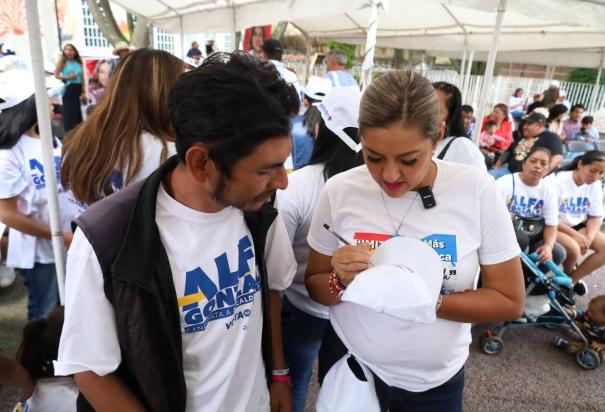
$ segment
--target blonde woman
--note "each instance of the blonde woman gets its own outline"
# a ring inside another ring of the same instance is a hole
[[[440,119],[440,104],[431,82],[412,71],[393,71],[378,78],[366,89],[360,105],[359,126],[365,164],[328,179],[317,204],[308,235],[310,251],[306,275],[306,285],[311,299],[330,307],[330,323],[319,354],[319,370],[321,379],[333,363],[350,351],[373,371],[377,396],[382,410],[394,412],[413,410],[461,411],[464,380],[464,367],[471,338],[471,322],[517,319],[522,314],[524,299],[524,284],[518,255],[519,250],[506,208],[491,177],[471,166],[441,161],[433,158],[434,147],[444,135],[445,125]],[[374,317],[378,312],[344,311],[339,308],[341,293],[369,263],[371,248],[392,237],[407,236],[423,240],[439,254],[445,267],[443,286],[436,310],[437,320],[429,324],[419,323],[402,333]],[[325,223],[329,226],[352,245],[346,245],[325,229]],[[357,324],[351,335],[344,336],[342,324]],[[476,276],[480,268],[483,276],[483,288],[475,290]],[[431,205],[419,191],[431,194],[435,204]]]
[[[148,49],[140,49],[129,54],[113,73],[104,95],[90,117],[67,138],[64,145],[61,175],[63,184],[70,189],[76,202],[83,208],[131,183],[144,179],[171,155],[175,153],[172,129],[167,108],[167,100],[171,89],[184,70],[184,65],[181,60],[164,51]]]

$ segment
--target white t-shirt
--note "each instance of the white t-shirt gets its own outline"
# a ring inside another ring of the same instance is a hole
[[[590,217],[603,217],[603,192],[600,180],[588,185],[584,184],[577,186],[572,177],[572,171],[564,171],[550,177],[557,191],[559,214],[559,220],[564,223],[572,227],[584,222]]]
[[[79,391],[72,377],[56,377],[37,380],[35,389],[32,395],[27,401],[27,412],[76,412],[77,409],[76,404]]]
[[[39,223],[50,226],[47,193],[41,143],[40,139],[23,135],[12,149],[0,149],[0,199],[5,199],[17,197],[17,207],[19,212]],[[51,240],[33,237],[11,228],[9,232],[9,245],[7,255],[7,266],[26,269],[32,268],[35,263],[53,263],[54,259]],[[61,188],[59,175],[61,159],[61,146],[59,141],[55,139],[57,147],[53,149],[59,193],[59,202],[60,216],[63,231],[70,231],[71,211],[66,195]]]
[[[277,192],[277,198],[276,205],[284,221],[294,252],[297,264],[296,275],[291,287],[285,291],[286,296],[295,307],[313,316],[325,319],[329,319],[329,311],[327,307],[312,300],[309,296],[304,281],[309,251],[309,246],[307,242],[307,235],[317,200],[325,184],[324,175],[323,175],[325,164],[317,164],[304,167],[290,174],[287,190]]]
[[[217,213],[204,213],[190,209],[175,200],[160,187],[157,198],[156,221],[170,264],[178,300],[181,323],[183,364],[187,388],[187,411],[269,411],[269,400],[261,352],[262,314],[259,278],[252,239],[241,211],[228,207]],[[66,285],[66,305],[65,320],[55,370],[59,376],[90,370],[102,376],[116,370],[121,361],[114,312],[104,294],[102,273],[97,259],[86,237],[78,229],[68,254]],[[283,290],[290,285],[296,269],[296,264],[283,222],[278,216],[268,233],[266,258],[270,289]]]
[[[145,132],[140,135],[140,143],[142,151],[141,165],[137,174],[133,176],[132,180],[127,184],[132,184],[144,179],[153,173],[162,163],[162,156],[163,145],[161,141],[153,135]],[[125,186],[125,179],[128,174],[128,165],[126,165],[122,171],[114,170],[110,174],[108,178],[111,187],[114,192],[122,190]],[[78,215],[82,213],[87,209],[88,206],[76,200],[69,191],[69,201],[75,206]],[[166,142],[167,154],[166,158],[170,157],[176,153],[175,142]]]
[[[451,144],[443,159],[447,161],[469,165],[475,166],[480,168],[483,170],[487,170],[484,156],[476,145],[469,138],[463,137],[459,137]],[[435,148],[435,156],[438,156],[448,143],[455,138],[453,136],[442,139]]]
[[[416,192],[409,192],[400,198],[390,198],[385,193],[383,202],[380,188],[371,177],[366,166],[361,166],[335,176],[327,182],[318,202],[309,232],[308,243],[316,251],[328,256],[343,245],[321,226],[326,223],[346,239],[358,243],[368,243],[374,248],[393,236],[393,230],[407,213],[399,234],[422,239],[437,251],[446,267],[442,292],[474,290],[480,264],[489,265],[501,263],[518,256],[519,250],[508,212],[498,193],[494,180],[486,173],[477,173],[476,168],[435,160],[438,169],[433,191],[437,206],[426,210]],[[394,334],[389,325],[360,321],[360,339],[371,340],[368,344],[375,347],[376,358],[371,360],[359,357],[387,384],[415,392],[424,391],[442,384],[454,376],[465,363],[471,341],[470,324],[439,319],[433,324],[418,324],[410,327],[405,333]],[[330,320],[337,334],[341,337],[338,317],[342,315],[338,304],[331,307]],[[394,221],[388,218],[387,207]],[[347,348],[352,347],[343,339]]]
[[[523,97],[519,97],[511,96],[509,99],[508,103],[508,107],[510,112],[523,112],[523,105],[518,106],[514,108],[512,108],[512,106],[523,102]]]
[[[538,185],[534,186],[528,186],[519,178],[519,173],[515,173],[501,178],[495,182],[506,204],[511,215],[516,215],[522,217],[543,217],[546,225],[553,226],[557,226],[559,222],[558,213],[558,198],[555,189],[550,181],[541,179]],[[513,178],[514,180],[514,192],[513,189]]]

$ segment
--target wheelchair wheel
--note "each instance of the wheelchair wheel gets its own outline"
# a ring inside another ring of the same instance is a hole
[[[499,354],[502,350],[504,345],[503,341],[500,337],[496,336],[491,336],[483,335],[480,340],[480,346],[484,353],[488,355],[495,355]]]
[[[596,369],[600,366],[601,362],[601,357],[600,353],[590,348],[583,348],[576,353],[576,360],[579,365],[583,368],[587,370],[592,370]]]

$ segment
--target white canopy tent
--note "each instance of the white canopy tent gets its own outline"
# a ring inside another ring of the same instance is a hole
[[[489,50],[487,76],[491,76],[497,50],[539,50],[551,48],[594,47],[605,47],[605,0],[507,0],[486,0],[432,0],[419,3],[413,0],[330,0],[163,0],[112,0],[133,13],[149,18],[150,24],[172,33],[196,33],[205,31],[236,32],[242,28],[279,21],[291,21],[304,31],[307,36],[340,38],[345,41],[366,38],[366,51],[373,50],[377,37],[380,45],[389,45],[388,41],[407,38],[411,42],[409,48],[438,50],[436,42],[445,50],[460,51]],[[48,110],[45,103],[44,77],[37,2],[26,1],[33,69],[36,86],[37,108],[43,149],[51,218],[51,229],[61,296],[63,296],[64,254],[58,216],[57,188],[52,157],[52,139]],[[371,64],[364,62],[364,78],[371,79]],[[378,4],[391,9],[388,14],[378,15]],[[499,16],[494,30],[495,12],[498,8]],[[478,107],[478,117],[482,116],[483,108]],[[368,22],[376,24],[368,31]],[[398,41],[397,47],[407,47]],[[566,24],[559,24],[562,18]]]

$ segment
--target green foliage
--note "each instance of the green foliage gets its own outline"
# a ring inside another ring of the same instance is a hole
[[[569,73],[567,80],[572,82],[587,83],[593,84],[596,82],[597,74],[598,70],[589,68],[576,68]],[[600,85],[605,85],[605,73],[602,73],[600,81]]]
[[[347,66],[346,64],[347,69],[351,69],[353,66],[353,62],[355,59],[355,54],[356,46],[351,44],[341,43],[334,40],[328,40],[326,43],[330,50],[337,48],[342,50],[345,54],[347,58]]]

